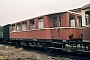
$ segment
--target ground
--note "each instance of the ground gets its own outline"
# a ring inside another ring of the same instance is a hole
[[[32,50],[26,50],[22,48],[16,48],[13,46],[9,46],[0,44],[0,60],[73,60],[71,59],[75,60],[76,60],[80,59],[77,57],[77,58],[73,56],[69,56],[59,55],[55,55],[52,53],[53,54],[49,53],[43,52]],[[75,58],[76,59],[74,59],[74,58]]]

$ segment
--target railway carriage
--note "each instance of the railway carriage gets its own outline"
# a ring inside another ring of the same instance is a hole
[[[40,47],[40,46],[45,48],[48,47],[57,47],[64,48],[66,44],[75,44],[73,45],[77,44],[75,42],[81,41],[82,43],[82,35],[81,37],[82,31],[82,19],[80,14],[78,14],[70,12],[59,12],[61,13],[56,13],[40,16],[35,18],[29,19],[19,22],[11,24],[10,25],[10,41],[11,39],[14,43],[18,42],[19,45],[23,45],[24,43],[24,45],[35,46]]]

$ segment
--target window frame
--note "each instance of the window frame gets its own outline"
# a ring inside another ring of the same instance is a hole
[[[82,27],[82,16],[78,16],[78,27]],[[81,20],[80,21],[80,19],[81,19]],[[80,23],[81,23],[81,24],[80,25]]]
[[[12,32],[15,32],[16,30],[16,26],[14,25],[16,24],[12,25]]]
[[[27,22],[25,21],[26,22],[22,22],[22,31],[26,31],[27,29]],[[26,28],[23,28],[24,26],[25,23]]]
[[[62,27],[63,25],[62,16],[60,16],[59,19],[59,27]]]
[[[75,21],[76,21],[75,16],[74,14],[69,14],[69,24],[70,27],[75,27],[76,26]],[[74,20],[74,25],[72,26],[71,24],[71,20]],[[72,15],[74,17],[70,18]]]
[[[21,30],[21,26],[20,23],[17,23],[16,27],[16,31],[19,31]],[[19,30],[18,29],[19,27]]]
[[[42,17],[43,18],[38,18],[38,24],[38,29],[43,29],[44,28],[44,18]],[[41,27],[39,24],[41,24],[42,23],[43,25]],[[41,21],[40,22],[40,20],[41,20]]]
[[[52,20],[53,26],[54,27],[58,27],[58,23],[57,20],[58,22],[58,17],[57,16],[53,16],[52,18],[53,22]],[[54,18],[56,18],[56,21],[54,21]],[[55,24],[55,25],[54,26],[54,24]]]
[[[30,30],[35,29],[34,20],[30,20],[30,26]],[[33,21],[33,25],[31,22],[31,21]],[[33,28],[31,28],[32,25]]]

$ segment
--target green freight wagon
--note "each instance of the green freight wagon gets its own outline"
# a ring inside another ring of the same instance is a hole
[[[0,26],[0,40],[8,40],[9,38],[9,23],[8,25]]]

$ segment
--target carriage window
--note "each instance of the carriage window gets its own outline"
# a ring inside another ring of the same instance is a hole
[[[90,18],[86,17],[86,25],[88,25],[88,19]]]
[[[12,31],[17,31],[15,29],[15,25],[12,25]]]
[[[69,20],[70,24],[70,27],[75,27],[75,15],[71,14],[69,16],[70,22]]]
[[[78,16],[78,27],[82,27],[82,17],[80,16]]]
[[[41,29],[44,27],[44,19],[43,18],[39,18],[38,21],[38,28]]]
[[[59,20],[59,25],[61,28],[62,24],[62,17],[60,17]]]
[[[27,22],[22,22],[22,30],[27,30]]]
[[[89,15],[87,13],[86,15],[86,25],[90,24],[89,19]]]
[[[17,26],[17,31],[20,31],[20,23],[18,23]]]
[[[34,29],[34,20],[30,20],[30,30]]]
[[[57,27],[57,17],[53,17],[53,27]]]
[[[90,25],[90,11],[86,11],[85,13],[86,17],[86,25]]]

